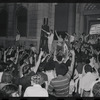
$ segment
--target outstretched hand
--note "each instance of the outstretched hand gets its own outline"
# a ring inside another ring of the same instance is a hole
[[[41,47],[40,55],[41,57],[44,53],[44,50],[43,52]]]
[[[70,53],[73,55],[75,55],[75,51],[74,50],[70,50]]]

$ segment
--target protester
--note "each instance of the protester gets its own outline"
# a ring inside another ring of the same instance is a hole
[[[73,97],[75,96],[88,97],[91,90],[91,88],[90,84],[94,83],[98,78],[99,80],[100,62],[100,42],[99,35],[94,35],[83,33],[82,32],[82,36],[77,37],[77,33],[71,33],[65,32],[65,33],[58,34],[59,32],[55,30],[49,29],[48,23],[44,23],[41,28],[41,33],[39,50],[38,51],[35,44],[34,46],[34,42],[28,45],[29,48],[25,47],[25,45],[21,45],[20,43],[22,38],[20,34],[18,33],[15,38],[15,42],[14,45],[10,46],[7,48],[0,46],[0,90],[1,96],[14,97],[48,97],[52,96],[57,97]],[[98,83],[94,90],[93,91],[100,90],[99,89],[99,83]],[[99,96],[99,91],[95,92],[92,96]],[[52,44],[55,42],[54,38],[55,36],[57,37],[56,44]],[[53,51],[53,45],[55,49]]]
[[[41,80],[43,80],[41,76],[37,74],[37,75],[32,76],[31,79],[31,86],[27,87],[24,94],[24,97],[48,97],[48,93],[46,89],[42,88],[41,85],[43,81]]]

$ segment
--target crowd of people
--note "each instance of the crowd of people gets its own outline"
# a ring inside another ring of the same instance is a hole
[[[57,31],[50,30],[50,32],[45,31],[47,30],[42,29],[43,33],[44,31],[46,35],[46,44],[42,46],[40,46],[40,48],[39,52],[38,52],[33,44],[31,44],[29,49],[25,48],[24,46],[20,45],[17,44],[20,38],[20,35],[17,35],[16,41],[16,46],[11,46],[8,48],[0,47],[0,97],[99,97],[100,95],[100,65],[100,42],[99,35],[86,35],[84,32],[80,38],[76,38],[76,33],[70,35],[70,34],[66,32],[64,37],[61,36],[63,35],[59,35],[58,36]],[[53,47],[54,37],[54,33],[57,37],[57,42],[54,49]],[[47,52],[47,49],[44,48],[49,48]],[[41,42],[44,43],[44,40]]]

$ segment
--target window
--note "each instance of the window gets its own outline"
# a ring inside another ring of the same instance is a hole
[[[27,9],[23,7],[19,7],[21,8],[18,8],[17,13],[17,29],[19,33],[22,37],[27,36]]]
[[[7,34],[7,30],[8,18],[8,14],[6,10],[4,8],[2,11],[1,9],[0,16],[0,36],[3,37],[1,36],[6,36]]]

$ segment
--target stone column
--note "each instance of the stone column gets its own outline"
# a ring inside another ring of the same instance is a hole
[[[49,17],[48,15],[49,19],[49,23],[50,29],[53,29],[54,31],[54,24],[55,20],[54,22],[55,16],[55,3],[50,3],[49,6],[49,12],[48,13]]]
[[[80,25],[79,33],[80,31],[79,37],[84,31],[84,15],[83,11],[84,13],[84,8],[85,4],[80,4],[81,7],[80,11],[81,9],[80,14],[80,20],[79,27]]]
[[[76,18],[75,31],[77,36],[79,39],[80,29],[80,6],[78,2],[76,5]]]
[[[68,33],[71,34],[75,32],[75,18],[76,14],[75,16],[76,11],[76,7],[74,3],[69,3],[69,8],[68,21]]]

